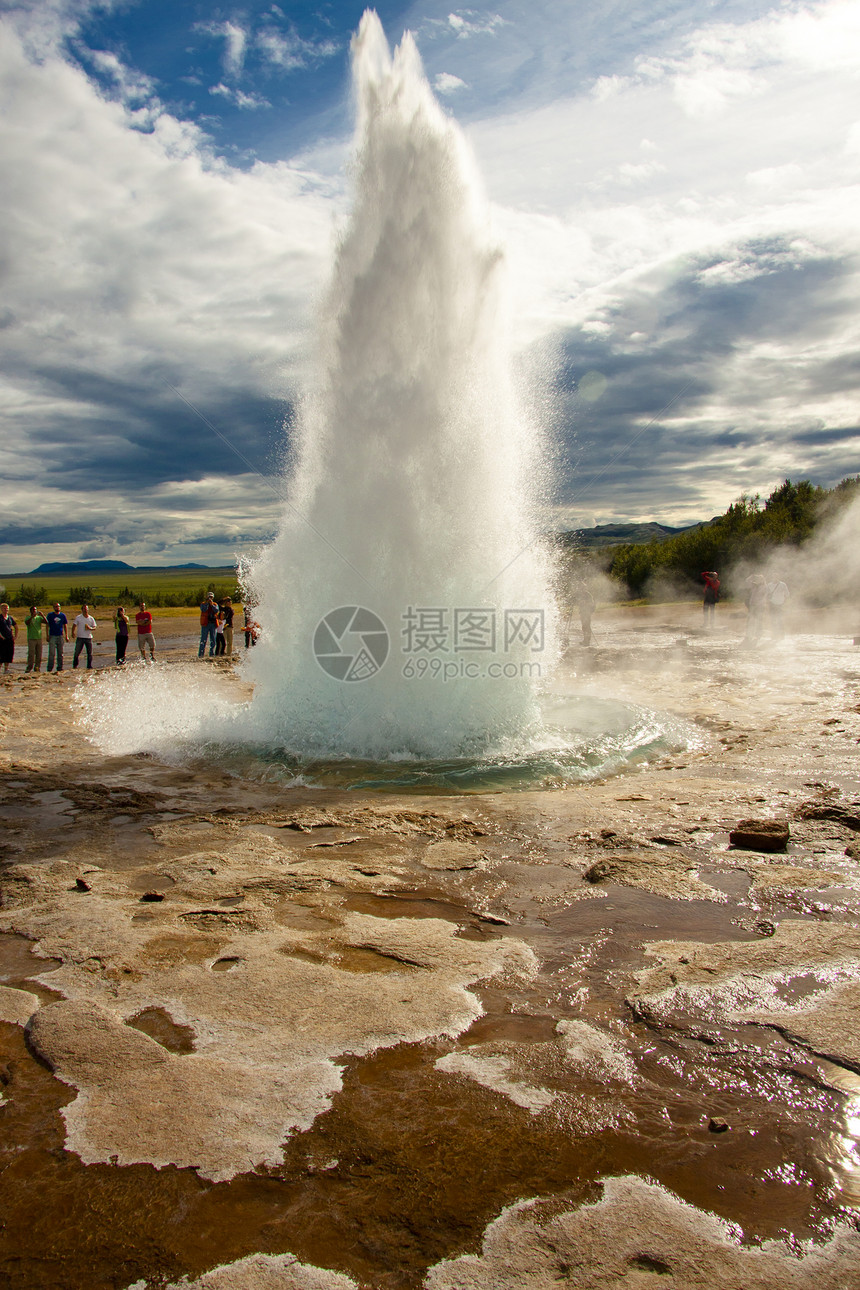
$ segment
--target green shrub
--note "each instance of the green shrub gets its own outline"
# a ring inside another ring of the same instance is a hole
[[[48,592],[45,587],[22,583],[17,592],[10,592],[9,603],[17,607],[29,607],[35,604],[39,606],[48,601]]]
[[[728,570],[741,561],[757,561],[778,547],[802,544],[809,539],[822,519],[828,518],[859,495],[860,480],[859,476],[846,479],[830,490],[813,485],[808,479],[795,484],[787,479],[762,503],[760,497],[743,495],[715,520],[663,541],[637,545],[628,544],[610,549],[609,575],[626,586],[629,596],[641,596],[655,577],[673,579],[678,588],[701,589],[701,574],[704,569]],[[731,593],[731,587],[724,584],[724,591]]]

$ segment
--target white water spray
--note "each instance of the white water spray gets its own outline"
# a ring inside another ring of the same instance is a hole
[[[244,737],[306,755],[377,758],[474,756],[514,748],[539,721],[534,684],[550,667],[555,620],[549,564],[536,540],[535,507],[543,475],[537,434],[516,397],[504,310],[503,259],[488,230],[488,217],[471,157],[458,127],[442,113],[427,83],[414,42],[409,34],[391,56],[377,15],[366,11],[353,45],[358,131],[354,209],[338,246],[330,288],[322,311],[316,387],[303,401],[297,421],[298,448],[287,508],[276,540],[244,575],[263,632],[244,669],[256,687]]]
[[[466,142],[432,97],[411,36],[391,56],[376,14],[365,13],[354,46],[358,133],[354,210],[337,248],[331,284],[321,313],[316,379],[295,420],[294,467],[279,536],[243,576],[262,629],[259,645],[243,654],[242,675],[252,683],[253,698],[237,702],[235,683],[196,662],[165,668],[132,667],[79,688],[84,721],[93,740],[112,754],[147,749],[165,757],[215,758],[251,777],[300,776],[300,782],[472,789],[561,784],[613,772],[670,747],[684,747],[686,736],[644,710],[556,693],[537,701],[557,648],[551,561],[537,540],[536,513],[544,480],[540,436],[517,399],[504,312],[503,259],[488,230],[487,211]]]

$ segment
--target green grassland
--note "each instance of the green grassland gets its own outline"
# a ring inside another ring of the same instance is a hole
[[[237,583],[236,570],[229,566],[221,568],[197,569],[157,568],[74,574],[29,576],[23,579],[0,576],[0,586],[6,587],[2,597],[13,607],[26,608],[35,602],[41,609],[57,600],[64,606],[75,606],[85,601],[92,607],[107,605],[134,605],[142,598],[150,608],[175,608],[198,605],[212,589],[219,601],[228,595],[241,603],[242,595]]]

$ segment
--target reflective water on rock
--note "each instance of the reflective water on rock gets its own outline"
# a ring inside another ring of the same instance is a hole
[[[35,977],[47,974],[61,966],[62,960],[38,956],[34,951],[34,942],[14,933],[0,932],[0,984],[13,988],[26,990],[45,1001],[49,1001],[58,995],[48,986],[36,981]]]
[[[176,1022],[164,1007],[149,1007],[127,1020],[128,1025],[148,1035],[168,1050],[175,1053],[189,1053],[195,1051],[194,1034],[193,1028]]]

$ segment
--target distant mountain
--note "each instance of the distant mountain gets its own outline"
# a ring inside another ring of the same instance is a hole
[[[43,563],[26,576],[45,575],[54,575],[125,571],[134,572],[133,566],[121,561],[107,560],[93,560],[84,562],[59,562]]]
[[[194,563],[189,563],[173,566],[132,566],[125,562],[113,560],[94,560],[77,562],[56,562],[44,563],[28,573],[5,574],[7,581],[14,578],[30,578],[39,576],[94,575],[116,573],[126,574],[145,573],[166,573],[179,570],[194,570],[223,572],[233,566],[210,566]]]
[[[663,541],[689,530],[701,527],[698,523],[690,526],[674,527],[654,522],[598,525],[594,527],[564,532],[560,536],[564,545],[588,549],[600,548],[625,544],[642,545],[654,541]]]

